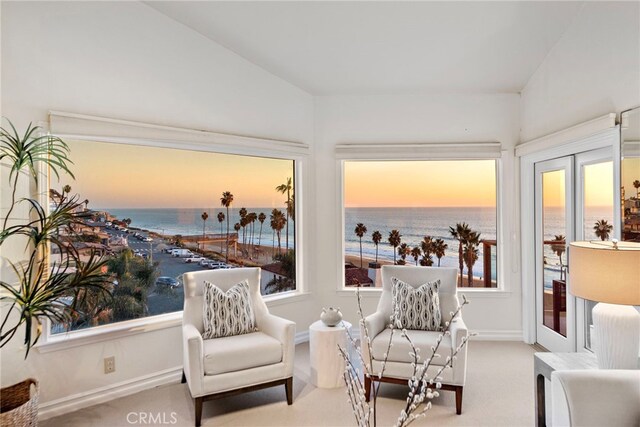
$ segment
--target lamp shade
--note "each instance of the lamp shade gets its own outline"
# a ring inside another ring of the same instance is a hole
[[[617,243],[601,241],[580,241],[570,243],[569,256],[569,292],[575,296],[588,300],[613,304],[632,305],[640,305],[640,243],[624,242]]]

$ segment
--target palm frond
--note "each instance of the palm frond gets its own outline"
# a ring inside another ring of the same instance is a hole
[[[20,171],[27,169],[30,173],[32,179],[37,183],[38,175],[36,166],[39,161],[45,163],[55,175],[59,178],[59,170],[63,171],[73,177],[73,173],[69,170],[69,165],[74,163],[68,157],[70,150],[67,144],[59,138],[51,135],[37,135],[43,129],[30,123],[25,131],[24,135],[20,136],[13,124],[7,118],[10,128],[0,127],[0,160],[7,158],[11,164],[9,179],[13,180]]]

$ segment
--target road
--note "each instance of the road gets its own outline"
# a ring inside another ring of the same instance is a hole
[[[185,263],[183,258],[174,257],[157,249],[160,244],[168,245],[167,242],[156,239],[152,242],[146,242],[139,240],[133,236],[133,233],[128,234],[114,229],[105,229],[111,236],[126,236],[129,246],[132,250],[140,252],[147,255],[153,262],[158,264],[158,276],[167,276],[178,279],[181,284],[176,288],[171,289],[153,286],[148,295],[148,305],[149,315],[154,315],[172,312],[182,310],[184,298],[184,294],[182,282],[180,276],[185,272],[204,270],[205,268],[196,263]],[[139,233],[147,237],[147,233],[139,231]]]

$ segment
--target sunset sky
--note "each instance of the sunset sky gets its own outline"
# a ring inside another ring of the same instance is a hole
[[[613,202],[613,165],[611,161],[584,166],[584,176],[585,182],[584,191],[585,201],[585,205],[589,207],[595,207],[612,206]],[[545,206],[550,207],[564,206],[564,179],[565,173],[561,171],[552,171],[544,174],[544,200]]]
[[[345,207],[488,207],[495,206],[496,187],[495,168],[495,161],[491,160],[473,161],[347,161],[344,165],[345,176],[344,180]]]
[[[74,163],[71,168],[76,178],[75,182],[68,176],[63,176],[62,184],[69,184],[74,192],[90,200],[91,208],[201,208],[219,206],[222,192],[229,191],[234,195],[233,207],[273,207],[284,208],[286,196],[275,191],[275,187],[286,182],[287,177],[293,177],[293,161],[149,147],[78,141],[67,141],[71,149],[70,157]]]

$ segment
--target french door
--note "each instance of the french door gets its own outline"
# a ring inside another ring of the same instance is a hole
[[[556,352],[571,352],[590,348],[591,309],[595,303],[576,298],[569,294],[571,276],[568,266],[568,246],[571,241],[600,239],[614,237],[611,230],[607,236],[608,225],[614,225],[615,209],[612,151],[609,147],[535,163],[535,247],[536,299],[536,328],[537,342],[549,350]]]

